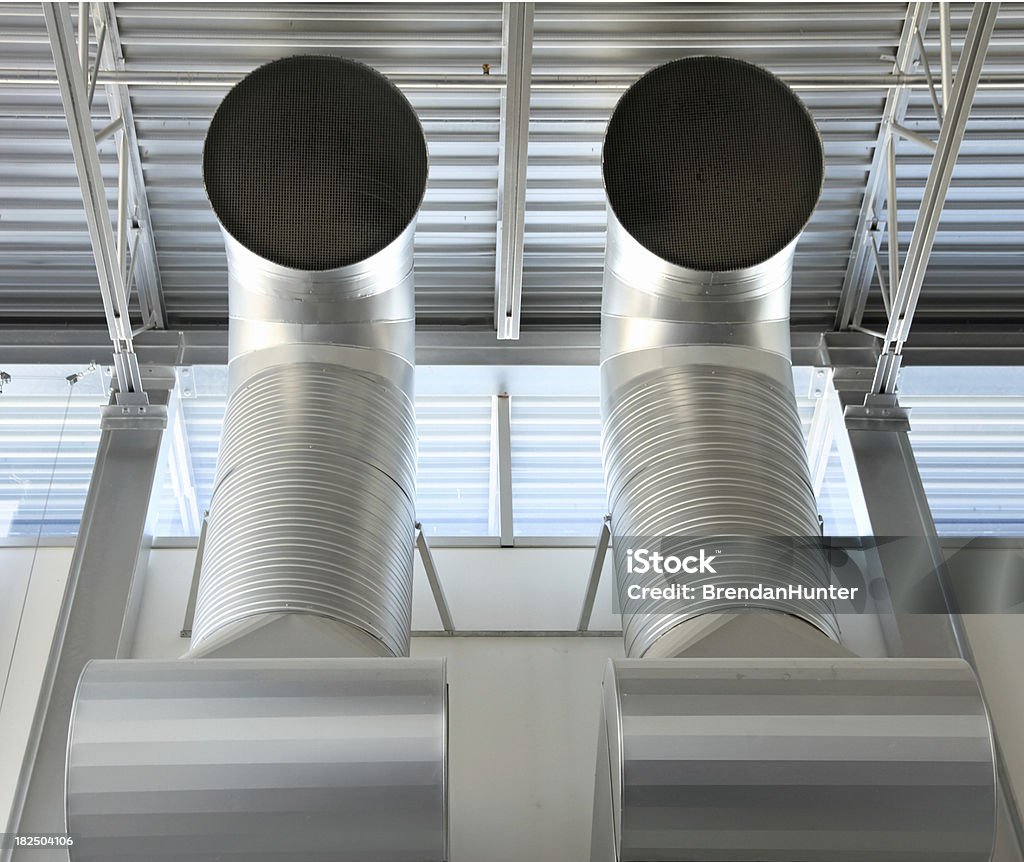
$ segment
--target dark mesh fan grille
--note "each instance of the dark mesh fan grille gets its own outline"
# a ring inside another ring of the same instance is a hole
[[[604,179],[610,205],[625,229],[648,250],[675,264],[700,271],[726,271],[756,265],[778,253],[800,233],[816,205],[823,178],[822,144],[811,116],[789,88],[769,73],[743,61],[717,57],[692,57],[671,62],[649,72],[627,91],[616,107],[609,124],[603,151]]]
[[[338,58],[318,56],[297,56],[273,62],[254,71],[228,93],[213,118],[205,142],[203,166],[207,194],[223,227],[246,248],[275,263],[302,270],[325,270],[358,262],[388,246],[413,220],[424,193],[427,174],[426,145],[418,119],[403,95],[379,73],[361,64]]]

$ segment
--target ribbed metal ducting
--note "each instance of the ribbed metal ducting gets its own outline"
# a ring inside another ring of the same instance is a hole
[[[415,487],[415,427],[412,406],[403,390],[380,377],[341,366],[304,364],[272,367],[259,372],[236,392],[229,405],[219,459],[220,480],[210,518],[204,557],[203,602],[196,607],[195,630],[201,634],[250,616],[303,610],[351,624],[380,640],[395,655],[407,654],[411,590],[406,549],[412,548],[415,513],[409,490]]]
[[[794,543],[805,549],[820,531],[793,388],[789,354],[789,301],[794,245],[820,194],[823,173],[821,144],[812,119],[794,93],[768,73],[744,62],[717,57],[695,57],[666,64],[643,77],[619,100],[605,136],[603,169],[610,210],[602,314],[603,453],[627,656],[657,655],[656,643],[667,631],[700,614],[738,610],[749,606],[722,600],[684,602],[668,614],[662,604],[629,601],[628,586],[664,586],[666,581],[696,583],[694,577],[627,574],[627,550],[672,536],[697,549],[722,536]],[[733,585],[760,583],[828,587],[829,571],[823,556],[808,549],[793,554],[790,569],[757,565],[736,555],[720,557],[716,580]],[[797,615],[836,640],[840,633],[829,601],[776,599],[758,606]]]
[[[293,57],[257,69],[228,94],[211,125],[204,153],[204,175],[210,199],[222,223],[229,263],[230,319],[229,396],[193,627],[193,655],[280,655],[280,644],[255,646],[250,635],[262,625],[302,616],[337,625],[337,644],[328,654],[407,655],[411,615],[416,446],[413,393],[414,319],[412,272],[414,220],[426,183],[426,149],[420,124],[405,98],[378,73],[360,64],[329,57]],[[250,646],[225,652],[225,645],[245,635]],[[323,653],[323,642],[313,638],[309,654]]]

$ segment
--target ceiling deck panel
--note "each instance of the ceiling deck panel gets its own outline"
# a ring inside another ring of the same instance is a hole
[[[604,127],[624,84],[658,63],[691,53],[723,53],[760,63],[780,75],[888,75],[908,4],[752,3],[542,3],[535,10],[533,74],[616,79],[615,86],[544,85],[532,91],[523,273],[523,327],[598,326],[606,217],[599,162]],[[115,9],[128,71],[241,75],[264,62],[299,51],[344,54],[395,75],[483,75],[484,63],[501,75],[501,3],[400,3],[151,4],[119,2]],[[102,324],[102,311],[61,103],[55,86],[0,84],[0,318],[13,323]],[[429,326],[490,326],[493,309],[501,90],[491,85],[456,88],[406,88],[427,135],[432,167],[416,240],[418,318]],[[1024,323],[1021,261],[1024,244],[1024,88],[979,89],[922,294],[917,318],[923,323]],[[226,322],[226,271],[220,235],[201,186],[200,157],[205,129],[228,85],[132,85],[130,90],[170,327],[219,326]],[[814,89],[799,84],[798,91],[819,123],[825,145],[826,171],[822,200],[796,252],[792,317],[797,325],[829,328],[836,313],[886,94],[884,88]],[[0,66],[44,73],[53,71],[42,13],[35,2],[0,6]],[[930,154],[910,141],[899,141],[898,154],[900,240],[905,254],[930,163]],[[1002,4],[985,71],[1024,74],[1024,3]],[[911,95],[905,125],[933,138],[938,128],[927,89]],[[971,4],[957,2],[952,9],[954,58],[963,44]],[[885,326],[877,282],[870,294],[864,323]],[[938,70],[937,18],[934,8],[925,42],[933,70]],[[113,143],[101,147],[108,191],[116,184]],[[106,101],[99,92],[94,107],[94,128],[109,120]],[[884,204],[879,203],[881,251],[885,255]]]

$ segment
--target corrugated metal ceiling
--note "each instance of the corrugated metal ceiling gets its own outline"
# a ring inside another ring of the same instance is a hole
[[[261,62],[303,50],[344,54],[374,65],[386,74],[482,74],[482,63],[501,71],[501,4],[116,4],[127,70],[243,73]],[[907,4],[578,4],[537,3],[533,73],[540,75],[613,75],[628,79],[665,60],[693,53],[727,53],[763,64],[779,74],[888,74],[907,12]],[[102,323],[102,311],[61,104],[55,87],[0,85],[0,319],[14,322]],[[527,195],[523,308],[523,326],[597,326],[606,220],[599,168],[602,130],[618,94],[614,89],[535,88],[532,98]],[[984,89],[979,92],[924,288],[917,322],[1024,322],[1024,89]],[[417,304],[422,324],[489,326],[493,309],[500,97],[498,88],[407,90],[425,125],[431,153],[430,185],[417,233]],[[206,125],[226,87],[132,85],[131,91],[170,325],[223,325],[226,314],[226,280],[221,239],[201,186],[199,157]],[[793,310],[795,324],[829,328],[833,322],[885,97],[883,89],[801,90],[823,133],[827,159],[825,194],[797,253]],[[0,48],[5,68],[53,70],[41,9],[27,3],[0,5]],[[1024,73],[1024,3],[1003,4],[985,69]],[[908,241],[931,155],[905,140],[899,145],[900,217],[904,246]],[[927,91],[914,91],[905,125],[934,137],[937,126]],[[971,5],[953,4],[953,55],[959,51]],[[116,185],[112,143],[103,144],[108,190]],[[936,23],[925,40],[933,67],[939,66]],[[879,325],[882,309],[875,289],[865,323]],[[100,95],[94,109],[97,129],[109,118]]]

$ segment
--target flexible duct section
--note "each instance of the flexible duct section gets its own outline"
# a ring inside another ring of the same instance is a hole
[[[602,319],[603,449],[627,656],[673,655],[663,636],[694,616],[739,609],[737,601],[703,598],[700,589],[704,577],[737,587],[748,583],[819,588],[829,585],[828,567],[812,540],[820,531],[793,389],[789,346],[789,298],[794,246],[818,199],[823,179],[823,148],[812,118],[791,90],[766,71],[732,58],[694,57],[671,62],[644,75],[619,101],[610,120],[603,150],[603,174],[610,207]],[[666,614],[663,603],[628,597],[628,586],[665,586],[663,573],[628,574],[627,550],[672,536],[680,553],[723,548],[713,575],[682,576],[698,595]],[[759,606],[799,617],[838,640],[836,617],[828,599],[795,600],[767,599]]]
[[[227,245],[230,289],[230,393],[209,520],[193,629],[193,656],[407,655],[410,629],[416,456],[413,392],[414,308],[412,265],[414,222],[427,182],[427,152],[421,125],[405,97],[379,73],[358,63],[333,57],[297,56],[271,63],[252,72],[225,97],[210,125],[203,156],[204,180]]]

